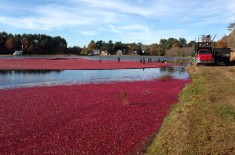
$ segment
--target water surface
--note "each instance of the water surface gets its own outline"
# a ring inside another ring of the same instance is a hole
[[[94,83],[101,82],[124,81],[128,81],[149,80],[156,79],[167,74],[171,75],[174,79],[184,79],[188,78],[189,74],[185,71],[185,67],[162,67],[160,68],[138,69],[129,69],[107,70],[0,70],[0,89],[20,87],[26,87],[44,85],[52,85],[75,84]]]

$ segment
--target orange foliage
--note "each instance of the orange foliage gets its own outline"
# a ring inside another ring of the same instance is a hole
[[[224,36],[223,38],[217,41],[216,47],[219,48],[227,48],[228,47],[229,37],[228,36]]]

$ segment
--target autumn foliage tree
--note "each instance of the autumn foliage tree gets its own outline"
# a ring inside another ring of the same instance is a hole
[[[218,48],[227,48],[229,44],[229,36],[225,36],[223,37],[221,38],[223,39],[218,40],[216,46]]]
[[[8,39],[7,37],[6,44],[6,49],[10,51],[14,52],[15,48],[15,42],[13,37],[9,37]]]
[[[233,52],[234,50],[235,52],[235,30],[234,30],[230,33],[229,38],[229,46]]]
[[[92,41],[88,44],[88,50],[91,51],[95,49],[95,44],[94,40],[90,40]]]

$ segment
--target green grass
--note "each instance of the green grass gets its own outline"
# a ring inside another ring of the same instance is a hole
[[[218,112],[219,112],[221,116],[226,117],[231,119],[235,119],[235,113],[234,108],[230,105],[221,105],[220,107],[219,105]]]
[[[192,79],[194,81],[186,86],[179,96],[180,99],[178,103],[173,106],[169,115],[165,119],[159,131],[155,136],[150,145],[144,151],[145,154],[218,154],[235,154],[235,102],[235,90],[234,92],[235,81],[225,76],[230,69],[232,69],[234,74],[235,67],[230,67],[230,68],[202,66],[198,67],[192,66],[188,68],[188,70]]]

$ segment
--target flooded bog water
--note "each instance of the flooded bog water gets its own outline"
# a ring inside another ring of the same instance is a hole
[[[177,66],[178,67],[163,67],[159,68],[139,69],[129,69],[107,70],[0,70],[0,89],[12,88],[19,87],[26,87],[44,85],[53,85],[74,84],[78,84],[103,82],[122,81],[128,81],[149,80],[156,79],[163,76],[167,74],[171,75],[174,79],[184,79],[188,78],[189,74],[185,71],[185,67],[181,67]]]

